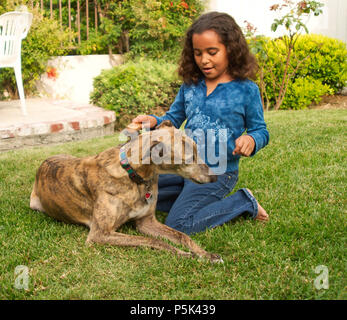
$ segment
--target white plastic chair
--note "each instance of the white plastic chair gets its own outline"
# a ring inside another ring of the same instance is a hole
[[[32,22],[32,14],[28,12],[22,12],[14,11],[12,12],[8,12],[0,16],[0,68],[9,67],[14,68],[17,86],[21,103],[22,114],[27,115],[22,76],[21,63],[21,41],[26,37]]]

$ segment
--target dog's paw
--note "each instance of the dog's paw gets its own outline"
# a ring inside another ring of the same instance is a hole
[[[215,263],[221,263],[223,264],[224,262],[222,258],[217,254],[210,254],[210,257],[209,258],[210,262]]]
[[[202,255],[200,255],[193,253],[192,252],[192,256],[201,260],[208,261],[212,263],[224,263],[223,259],[217,254],[215,254],[206,252]]]
[[[188,252],[181,250],[180,251],[179,248],[177,252],[179,257],[187,258],[191,258],[195,256],[190,252]]]

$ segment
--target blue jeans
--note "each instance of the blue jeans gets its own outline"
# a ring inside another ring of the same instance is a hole
[[[159,176],[159,190],[157,206],[157,210],[169,213],[165,222],[165,224],[177,230],[190,234],[203,231],[207,228],[213,228],[223,224],[241,215],[245,214],[249,215],[253,218],[257,217],[258,209],[257,202],[253,196],[245,189],[241,189],[231,195],[226,197],[234,188],[238,179],[238,171],[218,175],[217,182],[202,184],[197,184],[189,180],[176,175],[167,174]]]

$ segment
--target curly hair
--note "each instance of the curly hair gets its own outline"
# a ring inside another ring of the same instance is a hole
[[[195,62],[193,46],[192,40],[193,34],[200,34],[208,30],[213,30],[218,34],[222,42],[226,48],[229,62],[228,67],[229,68],[228,73],[235,79],[255,79],[258,66],[255,56],[250,51],[245,38],[240,28],[232,17],[226,13],[214,12],[210,12],[200,16],[191,26],[187,31],[181,56],[178,70],[178,74],[182,77],[184,82],[187,84],[197,83],[199,79],[203,78],[203,74]]]

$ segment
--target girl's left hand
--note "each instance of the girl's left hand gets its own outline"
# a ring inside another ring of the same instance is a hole
[[[235,149],[234,149],[232,154],[234,155],[236,154],[247,157],[251,155],[255,147],[255,142],[253,138],[249,135],[243,135],[241,136],[235,140]]]

